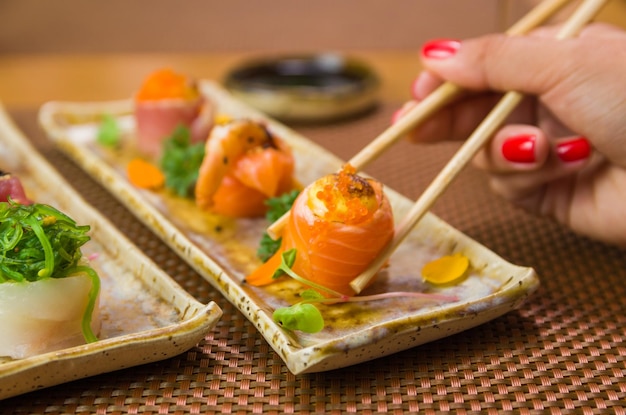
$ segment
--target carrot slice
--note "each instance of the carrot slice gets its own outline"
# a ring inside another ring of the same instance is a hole
[[[127,173],[129,181],[135,186],[146,189],[158,189],[164,186],[165,180],[164,174],[154,165],[140,158],[135,158],[130,161],[127,166]]]
[[[264,263],[254,271],[246,277],[245,281],[249,284],[256,286],[261,286],[269,284],[273,282],[273,275],[278,268],[281,264],[282,250],[279,250],[271,257]]]

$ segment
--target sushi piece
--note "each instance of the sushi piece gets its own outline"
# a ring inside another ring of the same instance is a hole
[[[199,93],[197,85],[187,77],[168,69],[161,69],[149,75],[134,98],[137,144],[138,149],[144,154],[158,158],[162,152],[162,142],[173,133],[176,128],[181,125],[189,128],[192,142],[204,142],[213,126],[214,112],[213,104]]]
[[[293,178],[294,160],[291,150],[285,142],[271,133],[263,123],[242,119],[214,127],[206,143],[204,156],[195,187],[195,202],[202,209],[232,217],[256,217],[264,215],[267,209],[265,202],[268,198],[280,195],[297,187]]]
[[[23,187],[19,179],[6,172],[0,171],[0,201],[7,201],[10,199],[16,202],[21,204],[28,205],[32,203],[32,202],[26,195]]]
[[[289,219],[283,231],[280,249],[265,263],[246,278],[246,283],[259,286],[271,283],[274,272],[280,264],[282,252],[296,248],[296,260],[292,267],[293,271],[305,279],[350,297],[355,294],[349,283],[368,267],[378,254],[392,238],[394,233],[394,221],[391,206],[383,191],[383,187],[380,182],[357,175],[353,167],[346,166],[338,173],[326,176],[316,181],[304,189],[296,199],[292,207]]]
[[[13,281],[0,283],[0,352],[0,356],[16,359],[25,358],[47,352],[84,344],[85,340],[82,327],[84,315],[90,304],[90,292],[93,285],[91,276],[82,272],[63,278],[47,278],[35,281]],[[101,324],[97,297],[93,304],[90,326],[91,332],[98,333]]]
[[[80,249],[90,238],[86,234],[90,226],[78,226],[72,219],[50,206],[36,203],[23,204],[16,201],[25,197],[21,183],[13,176],[10,187],[6,178],[0,180],[0,303],[0,357],[25,358],[38,354],[95,341],[100,328],[99,302],[100,282],[98,275],[87,263]]]

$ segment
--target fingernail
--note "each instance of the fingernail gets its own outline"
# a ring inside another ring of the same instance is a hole
[[[502,148],[502,154],[505,159],[511,162],[518,163],[531,163],[535,162],[535,149],[536,135],[520,135],[518,136],[511,137],[504,141]]]
[[[400,108],[393,113],[391,120],[391,124],[395,124],[401,117],[403,114],[403,108]]]
[[[564,162],[573,162],[583,160],[589,157],[591,151],[591,147],[587,139],[583,137],[578,138],[558,143],[556,146],[556,152],[559,158]]]
[[[418,96],[417,91],[418,84],[419,80],[419,76],[413,80],[413,81],[411,85],[411,97],[412,95],[413,99],[417,99]]]
[[[423,56],[427,58],[441,59],[445,59],[455,55],[459,48],[461,43],[459,41],[451,39],[439,39],[430,41],[424,44],[421,51]]]
[[[392,124],[396,123],[400,118],[405,115],[407,111],[415,105],[416,104],[412,101],[408,101],[403,104],[403,106],[398,109],[392,114],[391,121]]]

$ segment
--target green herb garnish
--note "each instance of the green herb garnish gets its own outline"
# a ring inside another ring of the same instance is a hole
[[[97,137],[97,142],[102,145],[108,147],[115,147],[119,142],[121,138],[121,132],[119,126],[115,117],[109,114],[104,114],[102,118],[98,132]]]
[[[164,141],[163,146],[163,155],[160,161],[160,166],[165,176],[165,183],[166,187],[171,189],[178,195],[182,197],[191,197],[193,193],[193,186],[197,180],[200,168],[205,152],[205,143],[192,144],[189,128],[181,125],[177,127],[169,138]]]
[[[265,203],[269,207],[265,217],[269,223],[273,223],[285,214],[290,209],[299,193],[299,190],[293,190],[293,191],[285,193],[279,196],[267,199]],[[266,231],[261,238],[259,247],[257,251],[257,255],[264,263],[277,252],[280,247],[282,238],[272,239]]]
[[[321,331],[324,327],[324,319],[318,308],[313,304],[333,304],[345,302],[356,302],[373,301],[396,297],[408,297],[439,301],[456,301],[458,297],[454,296],[413,292],[393,292],[377,294],[366,296],[348,296],[308,280],[295,273],[291,268],[295,262],[297,252],[294,248],[283,253],[281,257],[281,264],[273,275],[274,279],[287,275],[305,285],[314,288],[303,291],[300,295],[301,301],[290,306],[277,308],[273,314],[273,320],[284,328],[290,330],[297,330],[309,333],[315,333]]]
[[[80,264],[82,256],[81,247],[91,238],[86,234],[90,229],[89,225],[78,226],[74,220],[51,206],[40,204],[24,205],[11,201],[0,203],[0,283],[13,282],[31,282],[48,278],[62,278],[82,272],[86,273],[92,281],[87,308],[83,316],[82,328],[86,342],[98,340],[90,328],[91,317],[99,291],[100,283],[98,276],[91,268]]]

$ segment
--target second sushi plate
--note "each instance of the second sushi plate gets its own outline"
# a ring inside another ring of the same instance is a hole
[[[261,264],[255,254],[262,234],[269,224],[263,219],[231,219],[199,210],[191,200],[174,196],[166,191],[152,191],[135,188],[126,178],[126,164],[134,156],[132,142],[135,129],[132,100],[124,100],[104,102],[49,102],[42,107],[39,115],[40,123],[54,142],[114,195],[216,288],[250,320],[294,374],[325,371],[344,367],[388,355],[466,330],[498,317],[520,306],[538,286],[540,280],[533,269],[509,263],[496,254],[432,214],[427,214],[390,258],[389,265],[366,293],[405,291],[436,293],[455,297],[454,301],[440,302],[402,298],[391,298],[372,302],[335,304],[321,308],[326,324],[322,331],[312,334],[286,330],[272,320],[273,309],[294,303],[302,289],[294,280],[280,280],[262,288],[243,283],[244,277]],[[217,105],[218,112],[234,118],[245,117],[265,121],[270,129],[292,147],[295,157],[297,181],[306,184],[339,169],[344,162],[329,152],[294,131],[236,100],[214,81],[200,81],[201,92]],[[468,276],[457,284],[437,288],[423,281],[419,272],[428,261],[459,252],[470,260]],[[105,115],[115,117],[126,141],[113,151],[97,144],[99,126]],[[401,219],[412,206],[412,201],[386,187],[396,218]]]
[[[102,325],[96,342],[44,352],[19,359],[0,356],[0,400],[27,392],[103,373],[161,360],[178,355],[198,344],[218,322],[222,312],[215,302],[202,304],[191,296],[125,237],[105,218],[82,198],[73,188],[36,150],[0,106],[0,169],[19,178],[28,197],[39,203],[51,205],[75,220],[78,225],[90,225],[90,239],[82,248],[83,254],[91,259],[89,264],[99,275],[101,282],[99,311]],[[0,335],[4,334],[0,323]],[[41,304],[33,304],[34,309]]]

